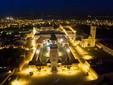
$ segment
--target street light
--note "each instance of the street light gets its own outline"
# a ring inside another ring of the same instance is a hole
[[[48,42],[45,44],[48,46],[50,46],[50,43]]]
[[[64,41],[62,37],[60,40],[60,42],[63,42]]]
[[[39,54],[39,49],[37,49],[36,52],[36,54]]]
[[[66,50],[69,54],[70,50],[70,49],[66,49]]]

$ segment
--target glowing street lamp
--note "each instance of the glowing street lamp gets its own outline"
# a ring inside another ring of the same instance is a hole
[[[7,20],[15,20],[11,17],[6,17]]]
[[[33,27],[33,33],[35,36],[36,32],[36,27]]]
[[[39,54],[39,50],[37,48],[36,53],[37,54]]]
[[[63,42],[64,41],[62,37],[60,40],[60,42]]]
[[[50,44],[49,42],[46,43],[48,47]]]
[[[70,49],[65,50],[69,53],[70,51]]]

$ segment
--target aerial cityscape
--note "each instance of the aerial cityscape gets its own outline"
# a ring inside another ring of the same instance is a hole
[[[1,11],[0,18],[0,85],[113,85],[113,14],[112,9],[113,11],[113,4],[112,6],[113,1],[107,0],[61,0],[21,0],[1,0],[0,11]]]

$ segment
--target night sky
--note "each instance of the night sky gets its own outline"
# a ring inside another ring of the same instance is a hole
[[[0,0],[0,16],[18,15],[31,14],[31,15],[38,14],[64,14],[62,13],[67,14],[73,14],[77,15],[82,14],[106,14],[104,15],[109,14],[107,15],[112,14],[113,14],[113,0]]]

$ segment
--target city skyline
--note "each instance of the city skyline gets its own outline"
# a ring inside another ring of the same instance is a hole
[[[112,5],[113,1],[111,0],[22,0],[1,0],[0,11],[0,85],[113,85],[113,11],[112,13],[113,7]]]

